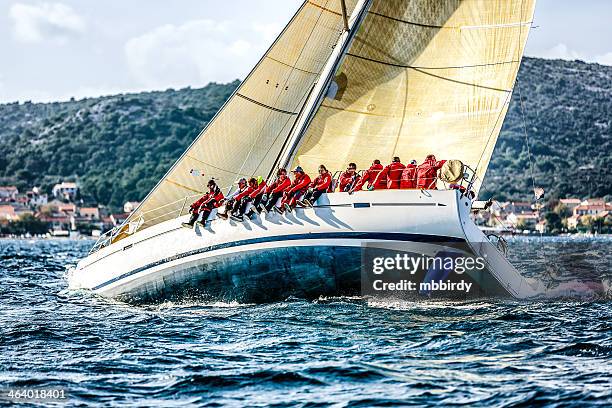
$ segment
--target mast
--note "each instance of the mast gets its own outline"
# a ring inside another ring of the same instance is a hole
[[[271,170],[271,174],[277,166],[286,168],[290,163],[301,138],[310,124],[311,120],[324,97],[335,72],[349,48],[373,0],[360,0],[347,23],[348,29],[343,32],[338,41],[323,70],[319,79],[311,91],[307,101],[298,118],[275,164]],[[346,6],[344,0],[340,0],[343,7],[343,16],[346,16]]]

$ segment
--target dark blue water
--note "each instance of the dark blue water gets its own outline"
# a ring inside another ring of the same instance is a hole
[[[87,253],[90,241],[0,241],[0,387],[65,387],[70,405],[145,406],[343,406],[446,405],[495,406],[579,406],[612,404],[612,303],[604,293],[611,268],[611,239],[534,239],[509,242],[512,260],[535,278],[546,280],[549,290],[548,298],[527,302],[493,299],[465,302],[424,301],[418,302],[369,301],[357,298],[320,299],[314,302],[295,300],[263,305],[218,304],[166,304],[144,307],[127,306],[87,294],[66,291],[65,267]]]

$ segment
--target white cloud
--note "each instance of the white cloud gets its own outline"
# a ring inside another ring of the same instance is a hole
[[[275,24],[269,25],[256,24],[248,25],[227,21],[218,22],[212,20],[205,19],[190,21],[179,26],[171,25],[164,25],[142,35],[131,39],[125,44],[125,53],[130,71],[136,81],[149,88],[182,87],[192,85],[196,86],[205,84],[211,81],[230,81],[237,78],[243,78],[280,31],[280,26]]]
[[[605,65],[612,65],[612,52],[596,55],[590,55],[586,53],[571,49],[561,42],[555,46],[542,52],[537,54],[536,56],[550,59],[579,60],[587,62],[594,62]]]
[[[555,46],[543,52],[540,56],[544,58],[555,59],[573,60],[578,59],[584,60],[586,59],[585,55],[577,51],[570,49],[564,43],[560,43]]]
[[[14,34],[16,39],[22,42],[29,43],[38,43],[47,40],[60,43],[64,43],[69,39],[76,36],[85,30],[85,21],[70,7],[61,3],[42,3],[38,5],[34,5],[17,3],[11,6],[9,13],[14,25]]]
[[[596,56],[595,55],[594,61],[604,65],[612,66],[612,52],[608,52],[608,53]]]

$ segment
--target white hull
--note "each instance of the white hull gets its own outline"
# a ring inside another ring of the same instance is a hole
[[[478,257],[486,253],[487,271],[468,276],[479,288],[470,295],[508,295],[518,298],[530,297],[538,294],[472,222],[469,216],[471,202],[456,191],[385,190],[372,192],[364,191],[351,195],[340,193],[324,195],[315,208],[298,210],[286,215],[270,214],[241,222],[216,220],[205,227],[185,228],[180,226],[187,216],[161,223],[101,249],[80,261],[70,277],[70,287],[90,289],[101,295],[129,301],[154,301],[197,294],[248,301],[263,301],[286,298],[291,295],[313,297],[324,295],[359,293],[360,275],[360,255],[363,245],[382,243],[408,248],[415,245],[421,250],[423,245],[444,247],[446,243],[465,243]]]

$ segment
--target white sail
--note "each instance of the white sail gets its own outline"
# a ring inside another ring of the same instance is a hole
[[[126,225],[139,223],[140,230],[176,217],[200,195],[208,178],[214,177],[224,189],[232,185],[238,178],[260,175],[266,176],[275,162],[310,92],[320,75],[343,31],[343,18],[340,0],[307,0],[301,7],[257,65],[216,116],[129,218]],[[351,14],[357,0],[346,0],[347,10]],[[191,170],[202,169],[205,177],[194,177]]]
[[[483,179],[506,113],[533,16],[535,0],[374,0],[351,47],[337,71],[333,92],[323,101],[298,146],[293,162],[314,173],[321,162],[331,169],[343,169],[348,162],[356,162],[359,168],[367,168],[373,159],[388,161],[395,155],[406,161],[414,159],[421,161],[432,152],[439,158],[459,159],[476,170],[479,180]],[[480,180],[474,188],[480,188]]]

